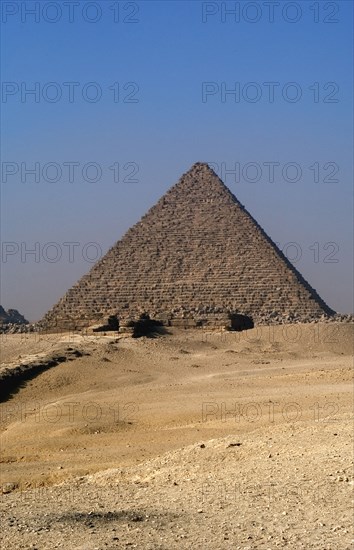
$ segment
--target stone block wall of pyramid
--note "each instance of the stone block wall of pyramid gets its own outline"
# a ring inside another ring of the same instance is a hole
[[[87,326],[114,313],[121,319],[136,316],[145,311],[155,318],[207,317],[234,312],[250,315],[256,323],[268,322],[275,318],[284,321],[298,320],[307,321],[334,313],[287,260],[261,228],[206,163],[197,163],[151,208],[147,214],[124,235],[91,270],[79,280],[47,314],[43,321],[48,326],[61,326],[69,328]]]

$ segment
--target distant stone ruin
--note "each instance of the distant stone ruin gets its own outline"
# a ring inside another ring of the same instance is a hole
[[[296,322],[305,322],[330,316],[334,313],[277,247],[253,218],[207,164],[197,162],[107,253],[93,268],[76,283],[46,315],[41,323],[42,327],[57,329],[77,329],[104,322],[112,315],[121,320],[138,318],[143,313],[172,326],[222,325],[234,319],[234,330],[250,329],[250,324]]]
[[[30,323],[25,319],[25,317],[19,313],[16,309],[9,309],[7,312],[0,304],[0,323],[3,324],[26,324]]]
[[[18,332],[25,328],[29,323],[24,316],[19,313],[16,309],[9,309],[7,312],[0,304],[0,333],[9,332]]]

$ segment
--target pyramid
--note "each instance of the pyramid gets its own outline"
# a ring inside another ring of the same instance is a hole
[[[233,312],[251,316],[255,322],[262,323],[276,319],[281,322],[295,320],[308,321],[334,313],[304,279],[210,167],[204,163],[196,163],[98,262],[74,285],[46,315],[43,320],[46,326],[58,326],[70,328],[87,326],[115,314],[121,319],[133,318],[145,311],[154,318],[209,318]]]

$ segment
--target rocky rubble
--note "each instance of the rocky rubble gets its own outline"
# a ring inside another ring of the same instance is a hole
[[[151,320],[155,321],[162,325],[189,328],[205,327],[218,329],[223,328],[228,329],[232,328],[228,317],[236,312],[224,313],[221,308],[206,308],[198,310],[174,310],[169,314],[165,312],[161,313],[157,312],[153,315],[150,315]],[[265,314],[261,314],[253,319],[255,326],[307,323],[354,323],[354,315],[337,313],[333,315],[324,315],[319,316],[309,315],[305,317],[293,314],[283,315],[275,311],[269,315]],[[31,332],[42,333],[46,333],[47,329],[44,322],[21,324],[15,324],[9,323],[5,325],[0,325],[0,334],[31,333]],[[93,332],[118,331],[117,325],[110,325],[108,317],[108,321],[101,324],[94,325],[90,327]],[[121,332],[129,332],[129,323],[135,320],[131,317],[119,319],[120,324],[122,328]],[[78,327],[78,333],[82,330],[87,330],[82,327]],[[55,327],[49,331],[55,333]],[[63,332],[63,330],[58,328],[58,332]]]
[[[36,323],[30,324],[7,323],[5,324],[0,325],[0,334],[8,334],[23,333],[36,332],[40,330],[40,326]]]

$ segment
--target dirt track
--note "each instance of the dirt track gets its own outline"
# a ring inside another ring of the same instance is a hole
[[[6,548],[91,548],[125,548],[129,543],[138,548],[290,548],[347,549],[351,548],[350,519],[352,480],[352,428],[352,326],[344,325],[302,325],[283,327],[267,327],[243,333],[214,333],[174,330],[173,334],[155,339],[138,339],[103,337],[50,337],[36,343],[19,335],[9,335],[4,343],[4,357],[9,364],[37,350],[43,353],[71,346],[91,354],[56,366],[28,382],[1,406],[1,481],[7,492],[2,498],[5,526]]]

